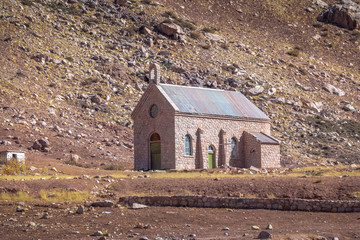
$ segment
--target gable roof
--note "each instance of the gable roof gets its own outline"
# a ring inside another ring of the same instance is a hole
[[[214,115],[256,119],[266,120],[270,120],[265,114],[242,94],[240,92],[220,90],[214,89],[184,86],[164,84],[156,85],[173,106],[175,110],[181,113]]]
[[[261,132],[251,132],[253,133],[249,133],[253,136],[261,143],[268,144],[279,144],[279,141],[276,139],[272,137]]]

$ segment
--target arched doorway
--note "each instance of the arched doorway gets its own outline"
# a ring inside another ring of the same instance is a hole
[[[216,167],[215,164],[215,149],[211,144],[208,148],[208,163],[209,167],[207,168],[211,169]]]
[[[161,168],[161,146],[160,135],[157,133],[153,133],[150,138],[150,164],[151,169],[156,170],[162,169]]]

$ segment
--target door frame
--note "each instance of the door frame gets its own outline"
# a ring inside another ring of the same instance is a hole
[[[216,168],[217,168],[216,163],[216,149],[214,145],[212,144],[210,144],[207,149],[207,154],[208,152],[207,157],[208,155],[207,160],[208,158],[207,162],[208,160],[208,169],[210,169],[209,160],[209,149],[211,147],[213,152],[212,155],[213,153],[212,157],[212,161],[213,165],[211,169]]]
[[[152,170],[152,160],[151,147],[151,143],[160,143],[160,153],[162,152],[161,149],[161,138],[159,133],[154,131],[155,132],[152,132],[148,138],[148,169],[151,170]],[[151,136],[152,138],[153,134],[158,134],[160,139],[160,140],[155,141],[151,141]],[[162,155],[161,153],[160,162],[160,166],[162,165],[161,162],[162,164],[161,158],[162,160]]]

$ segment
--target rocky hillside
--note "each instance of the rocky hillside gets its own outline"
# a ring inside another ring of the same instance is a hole
[[[1,149],[13,148],[26,149],[36,158],[49,157],[66,162],[73,156],[72,164],[112,169],[132,166],[132,125],[130,114],[147,85],[147,67],[154,61],[160,64],[162,72],[162,82],[241,91],[270,116],[273,122],[272,134],[282,141],[282,158],[284,165],[296,165],[344,162],[351,163],[360,161],[360,125],[359,120],[360,62],[359,43],[360,35],[354,18],[355,28],[329,24],[330,18],[317,18],[335,1],[289,0],[254,1],[232,0],[146,0],[142,1],[104,0],[5,0],[0,2],[0,95]],[[35,140],[42,139],[45,145],[33,144]]]

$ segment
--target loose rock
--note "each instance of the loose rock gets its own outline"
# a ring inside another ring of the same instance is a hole
[[[272,238],[272,234],[269,233],[265,231],[261,231],[258,236],[258,239],[271,239]]]
[[[112,207],[114,205],[113,201],[109,200],[105,200],[103,201],[97,201],[92,203],[91,206],[94,207]]]

